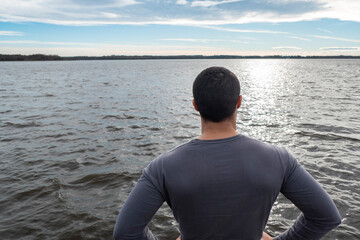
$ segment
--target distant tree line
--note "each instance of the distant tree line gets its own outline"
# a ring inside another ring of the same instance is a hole
[[[151,55],[135,56],[118,55],[104,56],[81,56],[65,57],[61,57],[57,55],[46,55],[42,54],[24,55],[16,54],[12,55],[8,55],[0,54],[0,61],[40,61],[63,60],[136,60],[159,59],[360,59],[360,56],[347,56],[343,55],[333,56],[302,56],[298,55],[290,56],[275,55],[263,56],[251,56],[229,55],[215,55],[211,56],[197,55],[184,55],[162,56]]]
[[[25,55],[16,54],[14,55],[6,55],[0,54],[0,61],[39,61],[58,60],[63,60],[62,57],[55,55],[45,55],[41,54]]]

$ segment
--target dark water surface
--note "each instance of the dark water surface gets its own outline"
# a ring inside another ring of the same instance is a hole
[[[342,215],[343,223],[323,239],[360,239],[360,60],[281,60],[168,60],[112,61],[26,62],[0,62],[0,239],[111,239],[116,216],[127,196],[139,177],[143,168],[156,156],[196,137],[200,132],[199,118],[192,108],[191,88],[193,80],[200,71],[209,66],[218,65],[227,67],[237,74],[241,82],[244,100],[238,116],[238,128],[241,133],[267,142],[286,147],[324,187],[334,200]],[[267,229],[273,235],[279,234],[292,224],[299,212],[290,202],[280,195],[272,210]],[[178,235],[177,225],[169,208],[163,205],[149,226],[160,239],[175,239]]]

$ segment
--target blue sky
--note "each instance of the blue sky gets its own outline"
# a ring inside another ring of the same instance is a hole
[[[113,55],[192,55],[196,54],[209,55],[229,54],[242,55],[360,55],[360,0],[201,0],[167,0],[163,1],[151,0],[11,0],[0,0],[0,54],[56,54],[62,56],[74,56],[85,55],[90,56]]]

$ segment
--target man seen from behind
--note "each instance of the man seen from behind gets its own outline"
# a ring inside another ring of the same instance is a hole
[[[146,226],[164,201],[169,205],[179,226],[182,240],[258,240],[262,239],[295,240],[306,240],[319,239],[341,222],[339,212],[330,197],[316,181],[297,161],[292,155],[283,148],[267,144],[238,133],[236,129],[236,116],[242,100],[239,81],[233,73],[223,67],[212,67],[200,72],[193,84],[193,106],[201,115],[201,136],[159,156],[148,165],[119,213],[114,231],[114,239],[130,239],[149,240],[156,239]],[[265,228],[272,206],[280,192],[294,204],[301,212],[294,224],[280,235],[273,238],[263,232]]]

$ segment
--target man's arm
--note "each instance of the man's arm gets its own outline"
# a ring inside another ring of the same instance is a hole
[[[285,170],[288,174],[285,178],[281,191],[285,196],[299,208],[302,212],[291,228],[286,231],[279,236],[274,238],[274,240],[284,240],[288,239],[297,240],[297,239],[312,240],[319,239],[332,229],[341,223],[341,217],[335,205],[329,196],[315,179],[294,159],[291,155],[287,153],[287,166]]]
[[[121,209],[117,219],[114,231],[114,239],[119,240],[124,240],[128,239],[137,240],[154,240],[156,239],[152,234],[150,230],[146,227],[156,212],[164,202],[164,198],[157,188],[146,178],[144,174],[143,174],[134,188],[131,192],[124,205]]]

